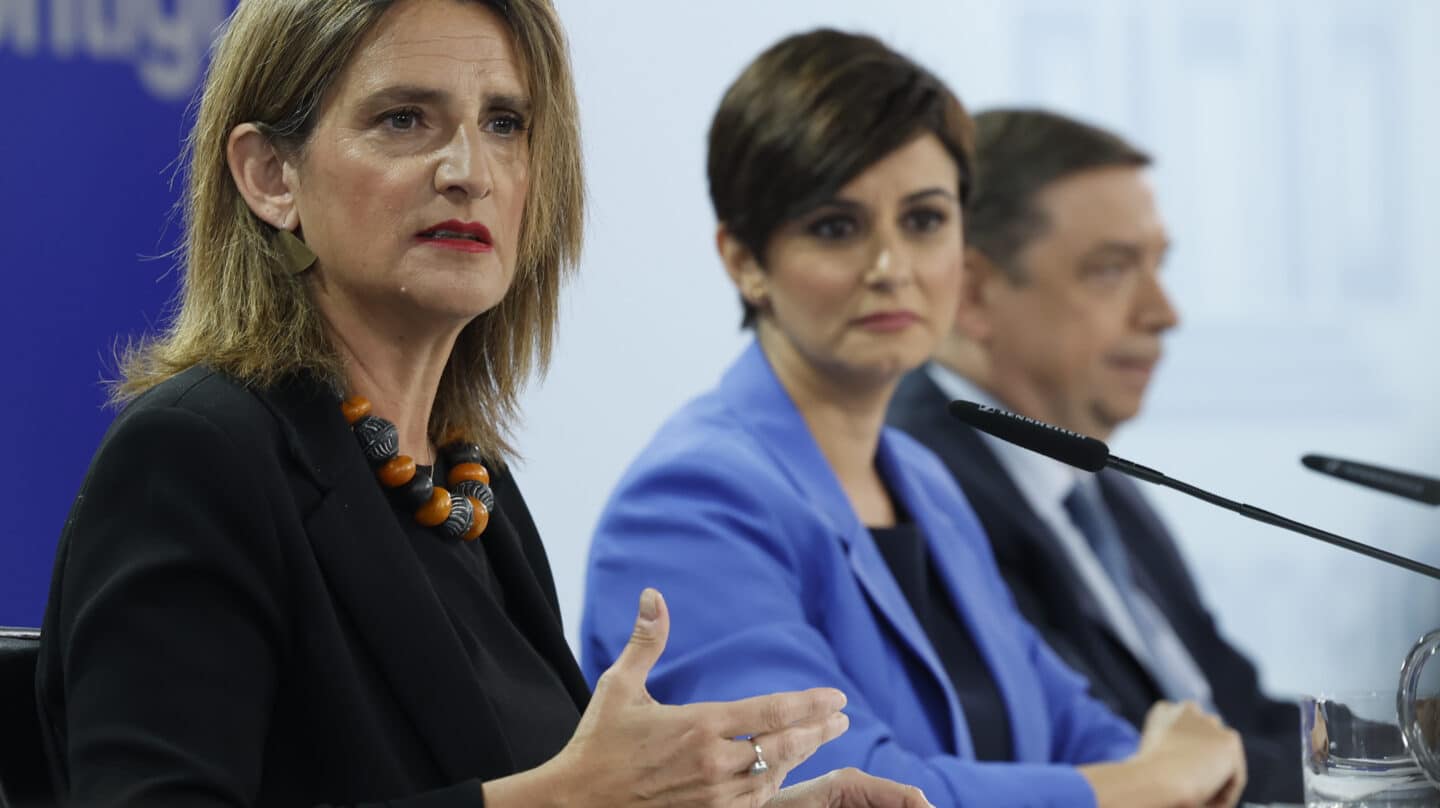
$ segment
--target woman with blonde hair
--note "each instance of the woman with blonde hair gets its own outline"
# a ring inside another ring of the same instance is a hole
[[[775,795],[786,772],[846,727],[841,693],[821,688],[728,703],[665,707],[647,696],[644,679],[665,645],[669,617],[657,592],[645,590],[626,652],[590,694],[564,641],[548,561],[505,461],[520,386],[551,351],[559,286],[581,246],[582,185],[575,103],[562,29],[548,0],[243,0],[218,45],[189,144],[183,294],[168,331],[128,353],[116,397],[126,405],[99,447],[60,540],[37,673],[42,718],[61,795],[75,804],[303,805],[407,800],[412,805],[758,805]],[[875,799],[878,804],[921,806],[918,792],[849,771],[784,792],[775,804],[806,806]]]

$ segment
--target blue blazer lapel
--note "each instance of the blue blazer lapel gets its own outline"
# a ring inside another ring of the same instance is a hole
[[[957,751],[962,756],[973,756],[973,748],[952,684],[929,640],[869,532],[860,521],[798,409],[774,373],[757,341],[740,357],[723,378],[718,393],[736,417],[753,435],[799,492],[832,529],[832,534],[844,549],[852,572],[880,615],[890,624],[907,648],[922,661],[944,696]]]
[[[961,758],[974,755],[973,742],[962,714],[957,694],[932,645],[866,528],[857,522],[858,530],[847,534],[837,534],[847,549],[851,570],[880,614],[887,620],[909,649],[919,657],[943,694],[956,752]]]
[[[1014,632],[1014,622],[1005,605],[998,569],[988,556],[988,539],[957,487],[953,502],[934,502],[916,475],[924,473],[906,465],[895,444],[897,435],[887,430],[880,442],[878,462],[895,495],[904,503],[921,529],[930,549],[930,558],[951,599],[985,661],[1006,705],[1017,761],[1043,761],[1049,759],[1048,717],[1044,705],[1032,697],[1037,688],[1025,686],[1034,675],[1029,666],[1029,652],[1020,636]]]

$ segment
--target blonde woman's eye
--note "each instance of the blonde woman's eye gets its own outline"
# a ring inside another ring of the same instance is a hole
[[[418,110],[412,109],[402,109],[390,111],[384,114],[381,119],[383,123],[391,129],[397,131],[410,131],[417,127],[420,121],[420,114]]]
[[[507,114],[497,116],[490,121],[487,127],[488,131],[501,136],[512,136],[525,131],[525,122],[519,115]]]

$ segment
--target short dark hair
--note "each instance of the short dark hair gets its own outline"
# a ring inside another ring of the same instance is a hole
[[[934,134],[957,163],[962,206],[970,193],[974,127],[960,100],[934,75],[873,37],[824,28],[782,39],[753,60],[726,91],[710,127],[707,170],[710,194],[717,218],[761,262],[770,238],[780,226],[817,208],[867,168],[924,132]],[[755,312],[743,299],[745,327],[753,324]]]
[[[1149,167],[1152,157],[1117,135],[1081,121],[1040,109],[990,109],[976,115],[975,188],[964,222],[966,244],[976,248],[1018,282],[1024,279],[1023,269],[1015,259],[1029,241],[1044,232],[1049,223],[1034,204],[1035,196],[1051,183],[1081,171],[1120,166]]]

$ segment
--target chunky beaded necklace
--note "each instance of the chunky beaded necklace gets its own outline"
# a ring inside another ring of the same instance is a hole
[[[342,402],[342,412],[360,443],[362,452],[375,470],[381,484],[403,508],[412,512],[416,521],[423,526],[434,529],[444,538],[474,541],[486,528],[495,503],[488,471],[482,463],[480,446],[460,441],[447,443],[439,449],[450,467],[447,480],[451,490],[435,485],[431,476],[417,473],[417,466],[412,457],[398,454],[398,430],[392,422],[371,414],[371,403],[363,397],[355,396]]]

